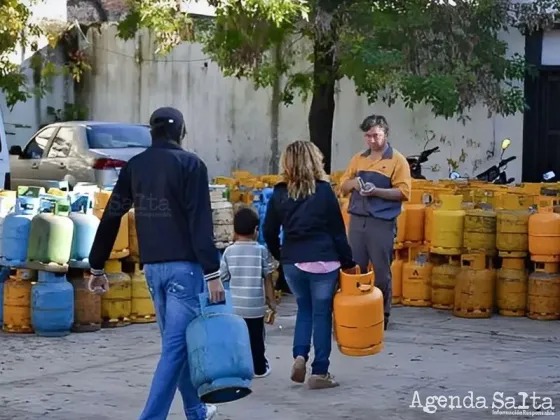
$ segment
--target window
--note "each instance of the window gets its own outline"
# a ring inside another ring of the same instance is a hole
[[[51,146],[46,157],[51,158],[64,158],[68,156],[72,147],[74,140],[74,132],[73,128],[67,127],[61,127],[54,138]]]
[[[35,137],[26,147],[23,155],[25,159],[39,159],[42,157],[44,150],[48,143],[51,137],[57,128],[58,127],[48,127],[38,133]]]
[[[90,149],[105,149],[124,148],[141,147],[145,148],[151,146],[152,143],[150,129],[148,126],[128,124],[100,124],[87,126],[86,130],[87,134],[87,141]]]

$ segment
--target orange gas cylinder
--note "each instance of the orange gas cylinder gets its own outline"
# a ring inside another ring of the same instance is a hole
[[[543,263],[537,262],[535,265],[535,271],[529,276],[527,306],[527,314],[528,318],[536,320],[556,320],[560,319],[560,284],[559,263]]]
[[[498,312],[502,316],[520,317],[525,316],[526,310],[528,281],[527,274],[525,267],[525,260],[522,258],[502,258],[502,268],[498,272],[496,286],[496,301]]]
[[[135,262],[139,262],[139,250],[135,218],[135,211],[133,207],[128,213],[128,218],[129,240],[129,260]]]
[[[453,310],[454,302],[456,278],[460,269],[460,260],[458,257],[450,256],[434,256],[437,262],[432,269],[432,282],[431,295],[432,307],[436,309]]]
[[[232,187],[229,191],[229,200],[232,204],[236,204],[237,203],[242,202],[242,194],[238,187],[236,186],[234,187]]]
[[[234,170],[236,171],[232,171],[232,176],[237,180],[243,180],[247,178],[251,178],[253,176],[251,172],[250,171],[240,170]]]
[[[426,205],[424,223],[424,242],[427,246],[431,244],[432,236],[433,211],[441,205],[440,196],[444,194],[452,194],[449,189],[435,186],[430,189],[424,193],[423,200]]]
[[[462,199],[463,203],[473,203],[474,205],[474,190],[482,187],[483,183],[477,183],[480,185],[476,186],[478,185],[472,181],[471,181],[459,186],[458,185],[457,192],[462,195]]]
[[[400,305],[402,300],[402,277],[404,262],[404,258],[406,258],[406,249],[401,250],[394,250],[394,258],[391,265],[392,285],[392,302],[393,306]]]
[[[507,187],[504,187],[500,185],[490,184],[486,184],[481,187],[474,185],[472,186],[476,187],[472,190],[473,201],[476,207],[492,208],[496,208],[500,196],[507,193],[508,191]]]
[[[533,214],[529,217],[528,229],[529,233],[529,250],[532,261],[545,262],[560,262],[560,214],[554,212],[554,206],[558,204],[558,197],[544,196],[539,197],[537,213]]]
[[[526,210],[532,206],[536,205],[538,200],[539,194],[531,194],[518,187],[509,187],[506,193],[502,194],[498,197],[495,209],[498,210]]]
[[[426,307],[431,306],[431,279],[433,266],[429,261],[429,254],[427,248],[423,247],[411,248],[409,250],[408,262],[403,265],[402,282],[402,303],[407,306]]]
[[[478,252],[482,252],[493,257],[496,253],[496,212],[492,210],[474,209],[472,210],[467,210],[464,218],[463,245],[467,253]]]
[[[412,190],[425,190],[429,188],[433,185],[433,182],[429,180],[415,179],[411,179]]]
[[[335,295],[333,307],[335,334],[339,350],[344,354],[350,356],[364,356],[376,354],[383,350],[384,324],[383,295],[378,288],[374,287],[373,272],[362,274],[357,266],[354,270],[340,271],[340,288]]]
[[[424,190],[412,190],[410,201],[404,204],[404,208],[406,209],[406,215],[405,226],[404,241],[409,246],[422,244],[424,237],[425,215],[425,211],[426,207],[422,200],[423,200]]]
[[[461,258],[461,269],[458,273],[455,288],[454,310],[453,315],[464,318],[488,318],[492,316],[494,300],[494,291],[496,279],[496,273],[492,266],[490,258],[481,253],[479,254],[464,254]]]
[[[131,292],[131,310],[130,317],[131,323],[150,323],[155,322],[156,318],[154,305],[143,269],[140,268],[140,264],[136,263],[130,271],[132,291]]]
[[[501,207],[497,212],[496,245],[500,256],[506,258],[522,258],[526,256],[528,251],[528,236],[529,218],[531,214],[529,209],[534,197],[515,194],[507,194],[501,197]]]
[[[460,195],[449,195],[445,194],[440,196],[441,204],[433,213],[432,232],[432,239],[430,249],[431,253],[443,255],[460,255],[463,247],[463,233],[465,212],[462,207],[462,201],[463,197]]]
[[[119,259],[127,257],[129,254],[129,231],[128,214],[126,214],[122,217],[119,231],[115,240],[111,254],[109,259]],[[101,220],[104,211],[107,205],[112,191],[102,190],[94,194],[94,205],[93,214]]]
[[[77,269],[70,269],[68,275],[68,279],[72,284],[74,288],[74,322],[72,332],[94,332],[101,329],[101,295],[89,291],[88,284],[90,277],[89,270],[85,271]]]
[[[106,275],[109,281],[109,289],[102,297],[101,303],[102,303],[101,311],[103,328],[122,327],[130,324],[131,305],[132,297],[132,286],[130,276],[122,272],[122,263],[118,260],[110,260],[105,263],[105,269]]]
[[[539,183],[522,183],[518,186],[523,192],[532,195],[539,195],[542,188],[551,184]]]
[[[35,281],[35,272],[27,269],[19,269],[13,277],[12,275],[4,282],[3,305],[3,331],[11,333],[32,333],[33,329],[31,321],[31,294],[32,286]]]

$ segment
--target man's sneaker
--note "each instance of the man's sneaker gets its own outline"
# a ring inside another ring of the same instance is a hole
[[[311,375],[308,381],[308,385],[309,389],[324,389],[338,387],[340,384],[333,379],[335,378],[328,373],[324,375]]]
[[[302,356],[297,356],[293,363],[291,374],[291,381],[298,383],[304,383],[306,375],[306,359]]]
[[[207,404],[206,407],[206,412],[207,412],[206,416],[206,420],[211,420],[217,413],[217,408],[215,405]]]
[[[264,373],[262,374],[256,374],[255,373],[254,378],[264,378],[270,375],[271,371],[271,369],[268,360],[266,362],[266,369]]]
[[[384,318],[384,330],[387,330],[388,329],[389,319],[389,315],[386,314]]]

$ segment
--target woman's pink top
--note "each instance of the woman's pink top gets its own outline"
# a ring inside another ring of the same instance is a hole
[[[312,262],[296,263],[295,266],[299,269],[306,272],[316,274],[322,274],[329,273],[336,270],[340,268],[340,261],[331,261],[327,262],[319,261],[317,262]]]

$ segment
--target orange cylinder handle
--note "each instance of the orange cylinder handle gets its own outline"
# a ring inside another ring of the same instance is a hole
[[[357,264],[356,266],[350,269],[340,270],[340,275],[342,276],[346,275],[347,276],[356,276],[356,287],[360,292],[365,293],[369,292],[373,289],[374,285],[374,278],[373,271],[370,271],[367,273],[362,274],[360,268]]]

